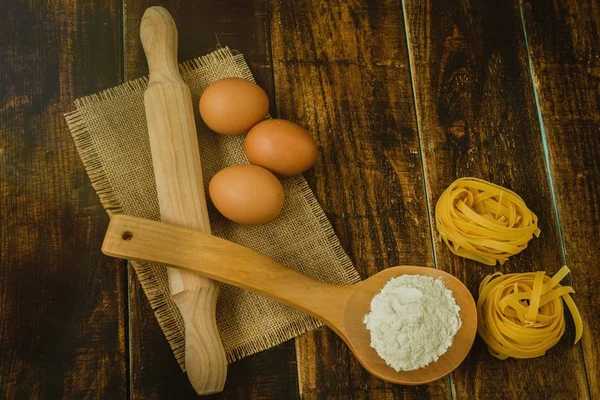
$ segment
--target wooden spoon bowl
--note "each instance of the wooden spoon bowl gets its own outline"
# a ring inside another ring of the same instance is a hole
[[[355,290],[348,300],[344,319],[345,337],[341,336],[365,368],[374,375],[384,380],[394,383],[408,385],[415,385],[424,384],[441,378],[453,371],[466,357],[473,344],[477,327],[477,316],[475,303],[471,294],[461,281],[448,273],[433,268],[413,266],[399,266],[388,268],[355,285]],[[380,292],[389,280],[406,274],[411,275],[426,275],[435,278],[442,278],[446,287],[453,292],[455,299],[460,308],[461,327],[454,338],[453,343],[448,350],[437,361],[417,370],[396,372],[393,368],[389,367],[370,345],[370,334],[363,322],[364,316],[370,312],[370,304],[373,297]]]
[[[344,340],[362,365],[372,374],[382,379],[396,384],[415,385],[431,382],[448,374],[464,360],[473,344],[477,325],[477,317],[474,299],[466,287],[455,277],[445,272],[431,268],[411,266],[403,266],[388,268],[357,284],[344,286],[327,284],[309,277],[244,247],[207,234],[158,222],[118,214],[112,218],[106,234],[102,249],[105,254],[116,257],[144,261],[197,272],[207,277],[267,296],[300,310],[324,322]],[[452,291],[459,307],[462,324],[454,339],[452,346],[437,361],[419,370],[398,372],[386,364],[370,345],[370,334],[363,322],[364,317],[370,310],[370,303],[390,279],[405,274],[416,274],[442,278],[447,288]]]

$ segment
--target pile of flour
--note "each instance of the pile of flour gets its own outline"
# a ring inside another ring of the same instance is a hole
[[[451,346],[454,336],[462,325],[459,314],[460,308],[456,303],[453,294],[444,284],[441,278],[435,279],[429,276],[417,275],[403,275],[388,282],[379,294],[372,299],[370,313],[365,316],[364,322],[371,335],[371,345],[385,362],[397,371],[407,371],[421,368],[437,360]]]

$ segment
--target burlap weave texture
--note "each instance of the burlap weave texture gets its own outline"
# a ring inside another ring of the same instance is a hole
[[[66,118],[80,156],[104,207],[109,214],[122,213],[156,220],[160,218],[143,102],[143,94],[147,84],[145,77],[75,101],[75,111],[67,114]],[[253,249],[284,264],[321,280],[337,284],[349,284],[359,281],[359,276],[341,246],[327,219],[303,177],[284,178],[285,201],[282,213],[274,222],[260,226],[239,226],[225,219],[209,203],[209,212],[213,234]],[[217,308],[217,320],[222,340],[230,362],[276,345],[319,326],[319,322],[301,313],[267,298],[229,286],[223,285]],[[133,262],[136,273],[180,365],[184,368],[184,324],[176,306],[170,298],[166,269],[161,266]],[[190,88],[194,104],[198,104],[199,96],[209,84],[223,77],[239,77],[254,80],[242,55],[223,48],[200,58],[184,63],[180,67],[183,79]],[[222,136],[213,133],[204,126],[196,109],[196,117],[205,187],[216,172],[229,165],[247,163],[243,150],[243,137]]]

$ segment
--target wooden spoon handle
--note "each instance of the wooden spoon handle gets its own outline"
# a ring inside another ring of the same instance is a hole
[[[298,309],[321,320],[337,332],[343,323],[344,308],[355,287],[354,285],[346,286],[331,285],[314,279],[285,266],[252,250],[217,237],[203,233],[159,222],[123,215],[116,215],[111,219],[102,248],[103,253],[110,256],[135,260],[142,260],[196,272],[213,279],[273,298],[278,301]]]
[[[161,7],[150,7],[143,15],[140,32],[142,43],[149,63],[150,81],[144,97],[153,164],[162,221],[210,233],[209,219],[206,206],[196,128],[190,91],[181,78],[177,63],[177,32],[175,24],[167,10]],[[195,390],[201,395],[223,391],[227,371],[227,361],[216,324],[215,311],[219,290],[218,283],[196,275],[173,269],[167,269],[172,297],[181,313],[185,327],[185,362],[188,376]]]

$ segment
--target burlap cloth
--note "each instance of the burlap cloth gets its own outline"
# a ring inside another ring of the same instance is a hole
[[[76,110],[65,115],[77,149],[102,204],[109,214],[122,213],[156,220],[160,218],[142,95],[147,85],[147,78],[142,78],[75,101]],[[282,180],[285,192],[285,201],[282,213],[274,222],[260,226],[240,226],[226,220],[209,203],[209,212],[213,234],[253,249],[284,264],[323,281],[338,284],[350,284],[359,280],[359,276],[340,244],[329,222],[302,176]],[[224,346],[230,362],[274,346],[319,326],[320,322],[304,314],[262,296],[224,285],[218,302],[217,320]],[[166,269],[161,266],[142,263],[132,263],[159,323],[181,367],[184,368],[184,324],[176,305],[170,298]],[[207,55],[184,63],[180,67],[183,79],[190,87],[194,104],[198,104],[201,93],[211,82],[224,77],[241,77],[253,81],[253,77],[242,55],[223,48]],[[243,151],[243,137],[220,136],[206,129],[196,109],[196,117],[205,187],[216,172],[230,164],[248,163]]]

